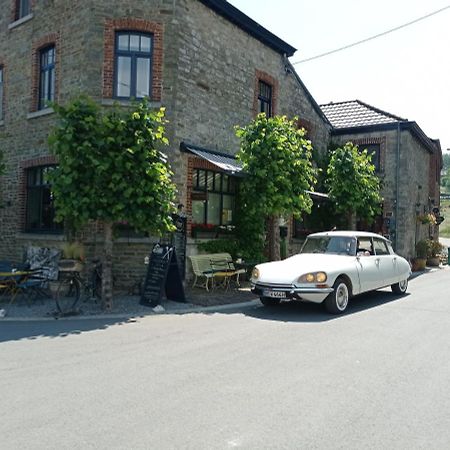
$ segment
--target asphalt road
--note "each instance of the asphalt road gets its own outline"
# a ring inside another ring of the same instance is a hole
[[[270,310],[259,307],[229,313],[152,316],[131,323],[103,320],[0,323],[0,448],[5,449],[320,449],[450,449],[450,268],[420,276],[410,282],[409,296],[398,297],[386,290],[355,299],[346,315],[332,318],[315,305],[287,305]]]

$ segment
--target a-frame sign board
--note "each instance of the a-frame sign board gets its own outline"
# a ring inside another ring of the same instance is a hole
[[[170,245],[155,244],[151,253],[147,272],[142,292],[140,304],[147,306],[154,307],[160,304],[164,293],[167,299],[180,302],[186,302],[184,289],[177,260],[176,252],[174,247]]]

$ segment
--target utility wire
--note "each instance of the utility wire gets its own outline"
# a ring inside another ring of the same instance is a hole
[[[396,27],[353,43],[315,56],[292,63],[294,65],[310,61],[324,57],[353,47],[375,39],[409,26],[418,22],[426,19],[430,17],[438,14],[450,8],[450,5],[447,6],[411,21]]]

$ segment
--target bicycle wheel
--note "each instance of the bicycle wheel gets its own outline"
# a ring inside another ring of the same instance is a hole
[[[56,293],[56,303],[58,311],[62,313],[67,313],[74,312],[77,304],[80,298],[80,282],[77,278],[73,277],[66,277],[61,280],[59,284],[58,289]]]

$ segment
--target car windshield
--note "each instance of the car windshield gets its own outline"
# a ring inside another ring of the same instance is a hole
[[[350,255],[354,256],[356,253],[356,240],[354,237],[336,236],[318,236],[314,237],[308,237],[302,248],[301,253],[318,253],[331,254]]]

